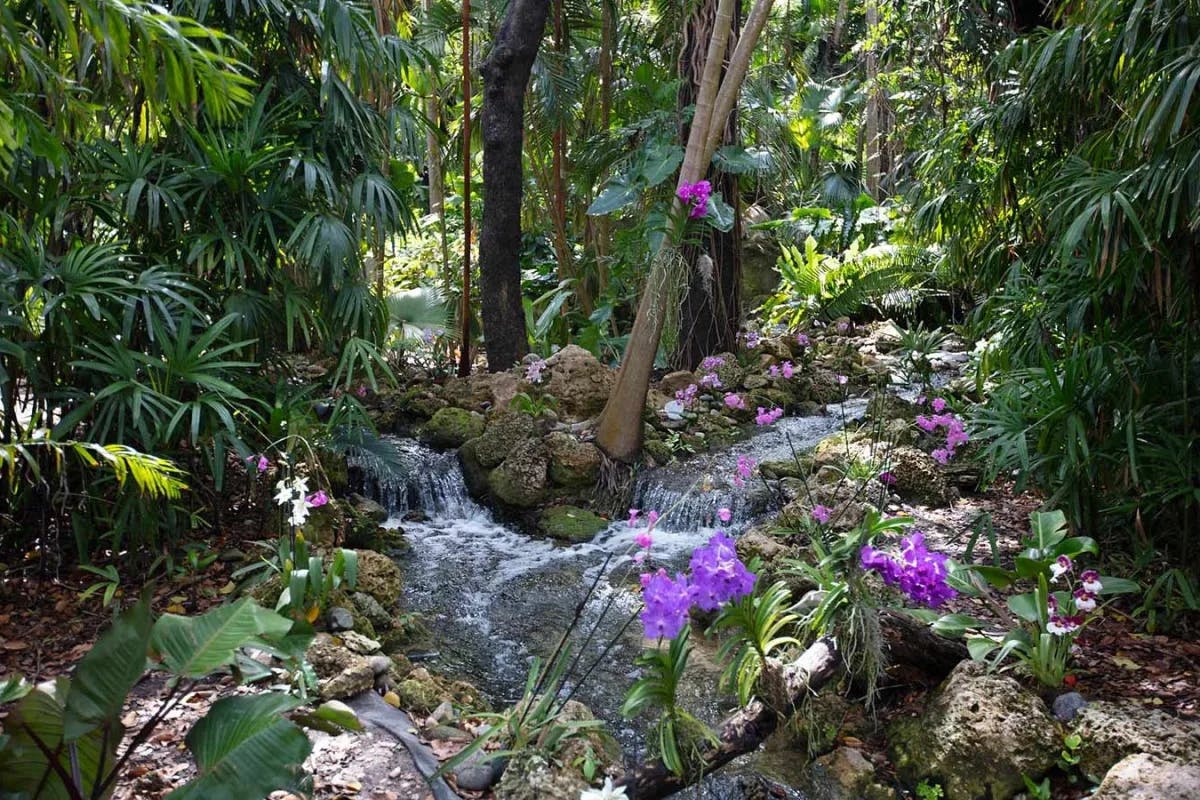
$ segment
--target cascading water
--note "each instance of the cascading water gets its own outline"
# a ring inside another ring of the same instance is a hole
[[[408,439],[397,442],[409,465],[404,483],[374,488],[378,499],[394,513],[388,524],[402,526],[413,547],[404,564],[408,607],[423,614],[432,633],[433,667],[471,679],[500,706],[520,697],[533,657],[547,657],[579,611],[574,641],[580,656],[576,677],[594,665],[586,680],[567,689],[609,723],[629,754],[637,757],[641,742],[638,730],[622,719],[618,709],[637,671],[633,661],[642,648],[636,573],[644,568],[632,562],[635,531],[620,519],[590,542],[566,546],[529,536],[499,521],[469,498],[455,453],[434,452]],[[652,562],[673,571],[684,569],[691,551],[712,536],[719,507],[733,511],[733,522],[723,527],[736,532],[770,509],[772,498],[764,484],[756,479],[739,489],[732,481],[738,453],[759,461],[785,459],[807,450],[865,408],[865,401],[851,401],[823,416],[783,419],[735,447],[641,474],[634,489],[635,507],[664,514],[653,535]],[[689,663],[690,681],[680,690],[682,704],[701,719],[714,724],[729,710],[728,700],[713,692],[720,669],[700,645]],[[580,603],[594,584],[592,595],[580,610]]]

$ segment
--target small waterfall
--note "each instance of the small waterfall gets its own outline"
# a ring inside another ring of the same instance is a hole
[[[474,518],[488,515],[487,511],[476,504],[469,496],[456,452],[432,450],[411,439],[393,439],[392,442],[400,452],[404,466],[403,477],[382,483],[369,481],[364,488],[365,493],[373,497],[395,515],[402,517],[412,512],[420,512],[431,518]]]

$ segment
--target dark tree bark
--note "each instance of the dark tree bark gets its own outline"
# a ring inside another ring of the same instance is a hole
[[[521,231],[520,216],[523,192],[522,163],[525,95],[533,63],[545,31],[550,0],[511,0],[491,52],[481,67],[484,89],[480,122],[483,145],[483,215],[480,239],[480,272],[483,321],[489,372],[509,369],[528,352],[521,289],[520,265]]]
[[[729,232],[721,232],[708,227],[698,245],[686,247],[683,254],[689,266],[688,285],[680,314],[679,337],[672,358],[674,368],[693,370],[706,355],[735,350],[740,317],[741,244],[741,212],[737,176],[710,167],[707,177],[712,184],[715,196],[719,194],[735,211],[735,224]],[[688,21],[679,64],[680,84],[677,106],[682,110],[693,104],[698,90],[705,51],[711,32],[717,4],[714,0],[707,0],[698,6]],[[724,145],[739,143],[736,108],[727,120],[723,138]],[[740,9],[735,8],[730,48],[735,43],[740,25]],[[683,125],[680,141],[687,142],[688,125]]]

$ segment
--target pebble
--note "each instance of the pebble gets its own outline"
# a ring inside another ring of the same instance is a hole
[[[1052,712],[1055,718],[1064,723],[1069,722],[1089,703],[1077,692],[1067,692],[1055,698],[1052,705]]]
[[[331,631],[346,631],[353,629],[353,618],[352,614],[348,609],[334,606],[330,609],[327,616],[328,625]]]

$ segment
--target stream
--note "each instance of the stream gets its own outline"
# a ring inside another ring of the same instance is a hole
[[[402,527],[413,548],[401,561],[406,577],[406,607],[421,614],[431,633],[427,663],[436,670],[471,680],[500,708],[520,699],[534,656],[549,656],[586,596],[573,640],[583,642],[577,676],[595,665],[587,679],[566,689],[608,723],[629,759],[640,759],[645,750],[641,727],[619,715],[623,696],[639,672],[634,660],[644,645],[638,613],[637,573],[645,569],[632,562],[635,530],[619,519],[590,542],[567,546],[527,535],[500,521],[468,496],[455,452],[435,452],[412,440],[396,440],[410,466],[406,483],[377,490],[377,497],[393,514],[388,524]],[[672,571],[685,569],[692,550],[713,535],[717,508],[731,508],[734,521],[722,527],[734,535],[773,509],[771,494],[757,477],[740,489],[731,482],[738,454],[748,455],[757,462],[784,459],[809,450],[824,437],[841,428],[845,419],[861,417],[867,401],[852,399],[824,415],[785,418],[728,449],[698,455],[682,463],[643,472],[635,479],[634,506],[663,514],[655,530],[650,562]],[[698,637],[680,697],[683,707],[713,725],[733,708],[733,700],[714,691],[720,672],[710,649]],[[710,787],[704,797],[734,796]]]

